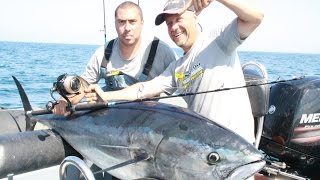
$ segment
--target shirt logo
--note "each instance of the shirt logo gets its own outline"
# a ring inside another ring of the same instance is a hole
[[[185,89],[189,87],[193,81],[197,79],[198,77],[202,77],[201,76],[204,72],[203,68],[200,66],[200,62],[199,64],[195,65],[192,67],[190,72],[184,72],[186,73],[180,72],[175,73],[175,77],[177,78],[179,84]]]

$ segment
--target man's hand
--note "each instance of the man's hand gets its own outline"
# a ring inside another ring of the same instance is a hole
[[[198,15],[200,14],[202,10],[208,6],[209,6],[209,4],[214,0],[188,0],[190,1],[186,4],[185,9],[186,10],[193,6],[195,11],[195,14]]]
[[[70,115],[70,111],[67,111],[68,102],[67,104],[66,100],[62,99],[61,99],[57,101],[57,103],[52,110],[52,111],[54,114],[67,116]]]
[[[101,89],[99,85],[95,84],[91,84],[93,85],[89,85],[89,87],[85,89],[84,89],[86,100],[89,103],[103,102],[107,102],[107,100],[102,98],[103,97],[103,93],[104,93],[102,89]]]

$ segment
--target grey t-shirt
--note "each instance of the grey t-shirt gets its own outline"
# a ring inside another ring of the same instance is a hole
[[[139,79],[142,73],[148,58],[152,42],[154,37],[145,35],[142,38],[141,46],[135,57],[133,59],[127,60],[123,59],[120,52],[119,45],[119,40],[120,39],[116,38],[113,45],[112,52],[107,65],[107,73],[113,71],[120,71],[133,77]],[[149,80],[159,75],[168,67],[170,63],[176,60],[176,55],[174,52],[167,44],[160,40],[158,45],[153,64],[148,76],[145,80]],[[100,69],[101,65],[104,55],[104,51],[105,47],[101,45],[96,51],[91,58],[88,63],[85,72],[81,76],[90,83],[97,83],[100,79]]]
[[[190,50],[179,60],[171,64],[163,74],[152,80],[149,84],[156,88],[169,93],[175,93],[179,94],[183,93],[202,92],[224,88],[244,86],[245,82],[239,59],[237,54],[236,49],[242,42],[239,35],[237,25],[237,18],[231,24],[218,30],[214,30],[209,33],[202,33]],[[246,88],[230,90],[188,96],[184,96],[189,108],[210,119],[232,130],[242,136],[250,143],[254,143],[254,123],[248,95]]]

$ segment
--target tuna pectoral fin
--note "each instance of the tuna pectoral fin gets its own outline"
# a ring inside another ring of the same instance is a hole
[[[126,161],[111,167],[95,172],[94,174],[97,174],[102,172],[106,172],[119,168],[135,163],[149,159],[150,157],[145,151],[145,150],[138,148],[131,148],[123,146],[119,146],[103,145],[99,145],[106,148],[118,148],[122,149],[124,148],[134,152],[134,154],[135,154],[133,159]]]
[[[141,156],[137,156],[135,159],[129,160],[124,162],[108,168],[104,169],[94,173],[95,174],[103,172],[107,172],[118,168],[124,167],[124,166],[139,162],[145,160],[149,159],[149,156],[147,155],[139,155]]]

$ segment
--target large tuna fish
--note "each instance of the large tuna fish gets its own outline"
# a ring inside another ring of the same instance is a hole
[[[242,138],[233,132],[193,112],[186,109],[162,104],[157,102],[145,102],[141,103],[129,103],[94,111],[77,112],[67,119],[63,117],[55,115],[45,115],[35,116],[38,120],[54,129],[74,148],[84,157],[114,176],[123,179],[153,178],[160,179],[244,179],[253,175],[264,167],[265,163],[260,152]]]

